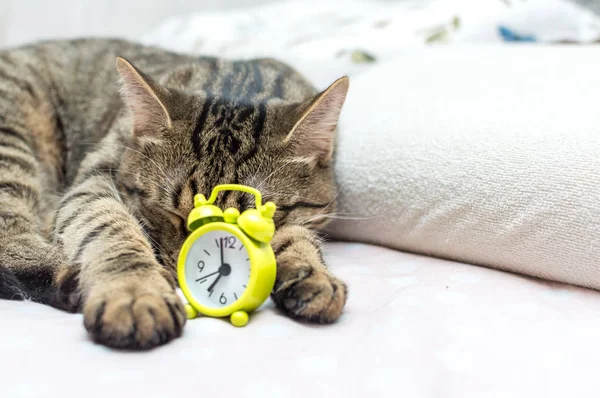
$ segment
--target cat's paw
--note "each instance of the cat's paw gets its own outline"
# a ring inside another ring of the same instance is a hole
[[[299,269],[294,279],[280,282],[273,293],[273,298],[278,307],[291,317],[306,321],[320,323],[331,323],[338,319],[341,314],[347,298],[347,288],[345,284],[327,271],[308,266]]]
[[[162,281],[154,279],[146,280],[140,277],[131,277],[129,283],[124,284],[122,280],[105,285],[101,285],[95,290],[91,291],[84,307],[84,324],[94,341],[114,348],[129,349],[148,349],[165,343],[180,336],[186,320],[185,310],[179,298],[171,286],[163,279]]]
[[[78,286],[79,270],[80,269],[72,267],[63,267],[58,271],[53,283],[53,287],[49,296],[48,304],[56,308],[66,311],[74,313],[78,312],[80,309],[82,296]]]

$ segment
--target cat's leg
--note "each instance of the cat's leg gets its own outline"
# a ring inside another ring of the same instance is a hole
[[[84,324],[93,339],[99,343],[118,348],[150,348],[180,336],[186,319],[183,305],[176,294],[174,277],[156,260],[152,246],[139,223],[124,204],[113,182],[113,171],[120,165],[116,155],[119,151],[108,135],[98,151],[88,154],[72,188],[63,198],[56,218],[56,237],[62,244],[68,260],[80,268],[79,282],[83,297]]]
[[[77,271],[67,266],[61,249],[47,240],[43,235],[44,223],[44,200],[40,178],[40,167],[30,147],[25,133],[19,127],[11,127],[0,121],[0,299],[22,300],[26,299],[42,303],[73,312],[77,310],[79,302],[76,286]]]
[[[30,90],[23,90],[20,85],[26,85],[25,81],[15,78],[12,71],[0,75],[8,80],[0,80],[0,299],[19,300],[26,299],[51,305],[55,307],[73,312],[77,310],[79,302],[77,291],[77,271],[67,266],[61,249],[47,239],[47,233],[52,215],[52,206],[48,197],[44,193],[49,181],[53,180],[52,159],[46,159],[46,163],[41,163],[33,149],[34,132],[27,109],[34,112],[33,107],[28,104],[26,95]],[[46,134],[50,136],[54,131],[43,127],[53,125],[51,112],[46,112],[36,109],[37,125],[37,137]],[[42,104],[43,98],[37,98],[38,104]],[[14,104],[26,104],[20,108]],[[43,143],[37,148],[43,150]]]
[[[331,323],[339,317],[345,304],[347,296],[347,288],[344,283],[331,274],[324,261],[321,250],[321,245],[315,233],[305,227],[294,225],[287,225],[279,228],[272,242],[272,246],[277,257],[277,277],[272,297],[278,307],[287,314],[294,318],[319,323]]]

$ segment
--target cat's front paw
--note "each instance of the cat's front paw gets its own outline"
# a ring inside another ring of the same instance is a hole
[[[326,269],[322,270],[314,267],[307,266],[299,268],[295,278],[284,281],[279,281],[273,294],[273,299],[279,308],[293,318],[316,323],[331,323],[338,319],[341,314],[347,298],[347,288],[344,283],[329,273]]]
[[[173,289],[163,278],[143,278],[138,276],[126,278],[129,282],[122,280],[104,285],[100,285],[91,291],[84,307],[84,324],[94,341],[114,348],[129,349],[148,349],[165,343],[180,336],[186,320],[184,307]]]

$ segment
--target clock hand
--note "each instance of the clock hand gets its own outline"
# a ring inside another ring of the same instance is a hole
[[[221,267],[224,263],[224,259],[223,246],[223,238],[220,238],[220,249],[221,263]]]
[[[210,292],[212,291],[214,287],[220,279],[222,276],[222,274],[219,274],[219,275],[211,285],[209,286],[208,291]]]
[[[207,278],[220,272],[221,271],[217,271],[215,272],[214,272],[210,274],[200,277],[202,278],[196,279],[196,283],[197,282],[203,279]]]
[[[225,263],[220,266],[217,272],[220,274],[218,276],[208,289],[209,292],[213,290],[214,287],[218,282],[222,276],[226,276],[230,275],[231,271],[231,267],[230,265]]]

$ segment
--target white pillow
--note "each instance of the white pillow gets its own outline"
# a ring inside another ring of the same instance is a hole
[[[600,284],[600,53],[593,47],[500,47],[409,50],[396,62],[377,67],[353,80],[340,123],[336,170],[340,187],[338,217],[329,229],[334,238],[374,243],[398,249],[442,257],[599,289]]]

